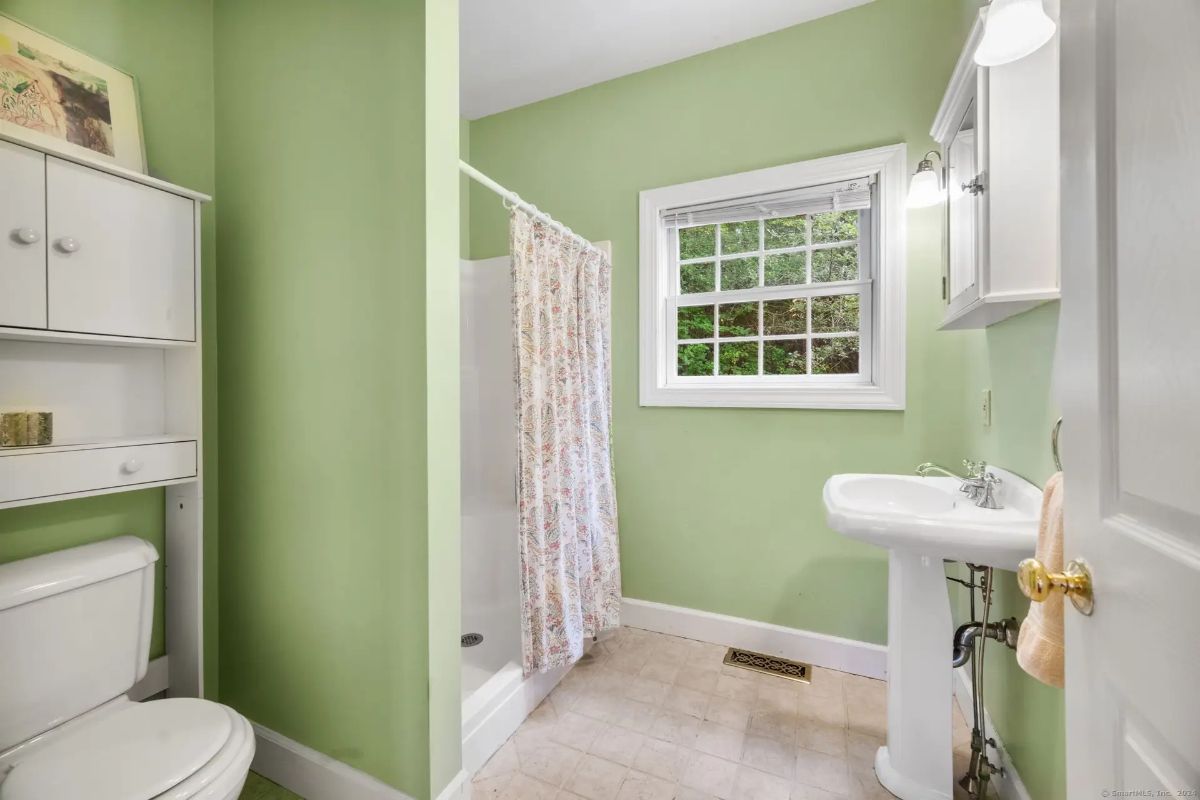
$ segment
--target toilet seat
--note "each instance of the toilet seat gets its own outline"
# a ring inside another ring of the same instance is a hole
[[[234,795],[245,778],[254,750],[253,734],[247,721],[231,709],[205,700],[179,698],[131,704],[65,732],[15,764],[0,784],[0,800],[45,800],[49,798],[88,798],[92,800],[223,800]]]

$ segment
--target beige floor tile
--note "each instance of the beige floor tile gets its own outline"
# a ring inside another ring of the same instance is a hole
[[[715,796],[689,787],[678,786],[676,790],[675,800],[719,800]]]
[[[511,739],[504,744],[499,749],[476,774],[476,779],[488,779],[511,774],[520,770],[520,764],[515,741]]]
[[[699,730],[700,719],[686,714],[668,709],[661,709],[650,728],[649,733],[651,737],[689,748],[693,747]]]
[[[702,790],[725,800],[730,798],[738,766],[735,762],[725,760],[703,753],[693,751],[687,760],[680,783],[687,787]]]
[[[758,687],[754,682],[719,673],[716,686],[712,693],[717,696],[732,699],[752,706],[757,697]]]
[[[794,784],[791,791],[790,800],[846,800],[847,796],[833,793],[814,787],[809,786],[802,784]],[[890,800],[896,800],[893,796]]]
[[[764,708],[756,708],[751,714],[747,730],[748,734],[772,738],[790,745],[795,744],[796,730],[800,721],[795,713]]]
[[[798,749],[797,756],[795,778],[796,782],[838,794],[849,794],[851,786],[850,775],[847,761],[810,750]]]
[[[697,668],[691,665],[685,665],[678,673],[675,679],[675,685],[707,694],[713,694],[721,677],[719,669],[715,668],[707,670]]]
[[[574,705],[571,712],[606,722],[614,722],[620,717],[622,698],[613,697],[607,694],[587,691],[582,694]]]
[[[860,733],[855,731],[846,731],[846,738],[847,751],[846,757],[852,768],[857,768],[861,765],[868,769],[873,769],[874,760],[880,747],[884,746],[885,741],[883,737]]]
[[[756,770],[743,764],[737,770],[732,791],[732,800],[790,800],[792,783],[780,777]]]
[[[635,771],[630,771],[622,784],[617,796],[617,800],[672,800],[675,796],[676,784],[648,774]]]
[[[574,772],[583,754],[566,746],[546,740],[525,747],[519,739],[517,745],[522,773],[555,786],[562,786],[566,778]]]
[[[603,722],[574,712],[568,712],[556,724],[550,734],[549,738],[554,741],[580,751],[587,752],[599,732],[607,725]]]
[[[827,754],[840,758],[847,758],[846,730],[839,726],[833,726],[809,720],[802,720],[797,728],[797,743],[799,747]]]
[[[512,781],[501,796],[502,800],[555,800],[559,788],[524,774],[519,773],[513,776]]]
[[[628,769],[627,767],[605,760],[593,755],[585,755],[580,761],[572,774],[566,781],[563,787],[589,800],[615,800]]]
[[[633,769],[676,783],[682,775],[690,751],[668,742],[647,738],[635,757],[632,765]]]
[[[614,762],[628,766],[633,764],[634,759],[645,741],[645,737],[641,734],[629,729],[614,725],[606,725],[598,732],[589,749],[590,753]]]
[[[801,687],[800,694],[809,694],[825,696],[836,695],[841,695],[843,691],[845,673],[834,670],[816,667],[812,673],[810,683]]]
[[[472,800],[502,800],[505,791],[514,778],[514,774],[506,774],[498,776],[485,778],[478,777],[472,781],[471,794]]]
[[[793,743],[756,735],[748,735],[745,740],[741,762],[753,768],[770,773],[790,781],[795,774],[796,752]]]
[[[700,719],[704,717],[711,696],[702,692],[676,685],[672,687],[663,703],[663,707],[675,711]]]
[[[886,736],[886,705],[871,700],[853,699],[848,696],[845,705],[846,710],[847,728],[862,733],[879,736]]]
[[[755,704],[755,710],[763,709],[794,714],[798,711],[799,703],[799,695],[795,688],[798,684],[778,678],[774,684],[760,684]]]
[[[752,709],[752,705],[745,700],[714,696],[710,700],[704,718],[733,729],[746,730]]]
[[[642,677],[668,684],[673,684],[680,668],[680,663],[677,659],[667,656],[654,656],[641,668],[638,674]]]
[[[642,733],[648,733],[653,726],[659,714],[659,709],[651,705],[626,699],[616,702],[615,707],[615,712],[608,721],[620,726]]]
[[[641,676],[637,676],[627,679],[622,689],[623,697],[656,706],[662,704],[672,688],[669,684]]]
[[[798,713],[800,719],[836,727],[845,727],[847,719],[846,705],[841,697],[837,695],[825,695],[799,694]]]
[[[722,758],[734,761],[741,761],[745,734],[741,731],[726,727],[710,721],[703,721],[700,726],[694,748],[699,751]]]

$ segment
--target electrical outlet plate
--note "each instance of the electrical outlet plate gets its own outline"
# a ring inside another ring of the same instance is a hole
[[[992,419],[992,394],[990,389],[982,392],[981,411],[982,425],[985,427],[990,427]]]

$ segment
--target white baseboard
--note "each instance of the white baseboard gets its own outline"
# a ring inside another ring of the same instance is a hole
[[[622,625],[750,650],[822,667],[879,679],[886,679],[887,659],[886,646],[703,611],[647,601],[625,598],[622,602]]]
[[[252,724],[256,737],[256,750],[251,767],[254,771],[308,800],[413,800],[410,796],[372,776],[255,723]],[[444,795],[450,799],[456,795]]]
[[[990,778],[1001,800],[1031,800],[1031,796],[1022,781],[985,707],[984,714],[985,736],[989,736],[997,743],[993,750],[996,758],[992,760],[1003,768],[1004,774],[995,774]],[[973,719],[973,703],[970,673],[969,665],[955,669],[955,699],[970,727]]]
[[[471,796],[471,791],[470,774],[465,770],[460,770],[445,788],[437,796],[436,800],[470,800]]]

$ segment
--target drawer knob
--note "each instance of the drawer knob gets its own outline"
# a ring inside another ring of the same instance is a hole
[[[138,472],[143,468],[144,464],[140,459],[131,459],[121,464],[121,469],[123,473],[132,475]]]
[[[37,243],[41,238],[41,234],[37,229],[29,227],[22,227],[17,229],[13,233],[13,238],[18,242],[22,244],[29,245]]]
[[[60,251],[69,254],[77,252],[80,249],[81,245],[78,239],[71,237],[62,237],[57,242],[57,246]]]

